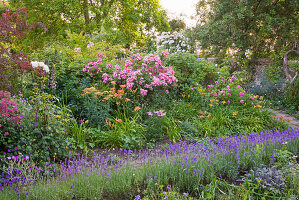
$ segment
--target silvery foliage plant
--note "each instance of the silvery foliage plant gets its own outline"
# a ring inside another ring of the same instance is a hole
[[[183,34],[176,32],[170,33],[172,32],[161,32],[163,33],[159,36],[157,36],[156,45],[157,43],[157,49],[158,51],[162,50],[166,50],[171,53],[186,52],[190,51],[191,47],[188,43],[189,43],[189,39],[184,36]]]
[[[277,167],[276,166],[270,167],[262,166],[258,168],[256,168],[243,176],[241,178],[240,182],[245,182],[245,181],[247,178],[249,182],[255,182],[255,181],[259,182],[262,188],[269,188],[278,189],[282,190],[285,185],[285,172],[282,170],[277,169]]]

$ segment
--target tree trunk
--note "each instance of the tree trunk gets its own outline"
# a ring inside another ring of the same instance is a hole
[[[83,0],[82,9],[84,16],[86,29],[87,33],[91,33],[90,32],[88,28],[90,22],[89,11],[88,6],[88,2],[87,0]]]
[[[285,74],[288,81],[290,81],[291,85],[293,85],[293,83],[297,77],[298,76],[298,72],[297,70],[295,74],[294,77],[292,77],[289,71],[288,61],[287,57],[289,53],[293,52],[297,52],[295,53],[299,54],[299,51],[294,49],[292,49],[288,51],[284,54],[283,61],[283,70]]]

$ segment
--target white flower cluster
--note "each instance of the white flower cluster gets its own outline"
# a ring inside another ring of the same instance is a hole
[[[31,64],[33,68],[36,68],[41,67],[45,72],[49,73],[49,68],[44,62],[32,61]]]
[[[157,41],[156,39],[158,52],[160,50],[166,50],[171,53],[184,52],[186,52],[190,50],[191,48],[189,44],[188,46],[189,39],[184,36],[183,34],[176,32],[171,33],[169,32],[161,32],[163,33],[159,36],[157,36]]]
[[[245,56],[248,58],[252,55],[252,51],[249,49],[248,48],[245,52]]]

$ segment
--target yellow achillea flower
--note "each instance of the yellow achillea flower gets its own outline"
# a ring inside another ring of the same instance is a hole
[[[182,96],[184,99],[186,95],[184,94],[182,94]]]
[[[213,107],[213,104],[209,104],[210,107]]]

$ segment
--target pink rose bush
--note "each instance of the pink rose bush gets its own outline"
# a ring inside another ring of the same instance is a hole
[[[168,94],[169,92],[168,88],[174,85],[179,81],[174,75],[175,73],[172,67],[167,67],[163,65],[160,55],[150,54],[143,56],[138,53],[131,56],[130,59],[125,60],[122,64],[104,64],[106,57],[102,52],[97,54],[98,57],[96,62],[91,62],[86,65],[81,71],[85,73],[88,73],[90,77],[97,77],[95,81],[100,82],[105,85],[112,84],[116,84],[117,87],[125,86],[124,89],[127,96],[132,93],[141,95],[139,97],[145,97],[155,92],[160,91],[164,94]],[[162,52],[162,57],[165,57],[170,53],[166,52]]]

